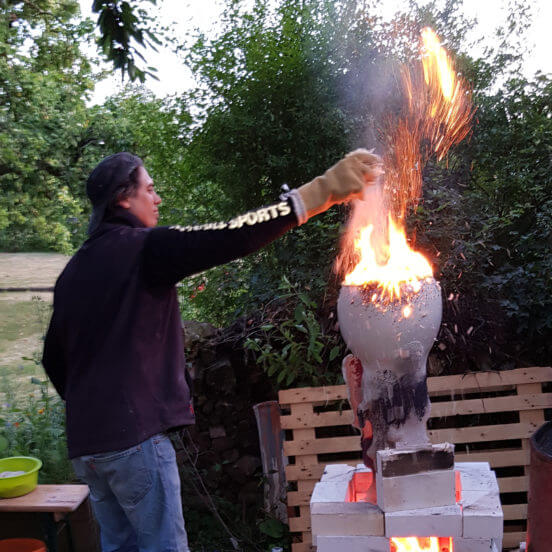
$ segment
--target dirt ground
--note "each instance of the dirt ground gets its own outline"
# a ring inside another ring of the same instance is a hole
[[[68,261],[69,257],[61,254],[49,253],[0,253],[0,288],[11,287],[40,287],[53,286],[58,276]]]

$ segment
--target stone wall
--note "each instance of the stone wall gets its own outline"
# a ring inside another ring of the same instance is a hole
[[[210,493],[240,505],[242,509],[262,507],[263,489],[260,479],[262,473],[258,434],[253,407],[257,403],[278,398],[277,394],[263,370],[245,350],[244,343],[248,328],[252,325],[252,320],[239,319],[230,327],[223,330],[217,330],[208,324],[189,321],[184,321],[184,330],[188,369],[193,381],[193,392],[196,424],[187,430],[194,444],[188,446],[188,450]],[[180,451],[177,456],[184,467],[189,460],[187,453]]]

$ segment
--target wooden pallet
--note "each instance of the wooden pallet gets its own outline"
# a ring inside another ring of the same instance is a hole
[[[430,439],[434,443],[449,441],[456,445],[456,461],[488,461],[496,471],[501,492],[505,523],[504,548],[517,547],[526,537],[528,470],[530,453],[529,438],[545,420],[545,409],[552,409],[552,392],[543,391],[543,384],[552,382],[552,367],[532,367],[499,372],[483,372],[428,378],[428,387],[432,403],[431,417],[428,423]],[[278,399],[282,409],[281,424],[286,433],[284,453],[289,459],[286,474],[289,487],[288,496],[289,524],[291,532],[295,535],[292,552],[306,552],[311,550],[310,516],[310,498],[315,485],[327,464],[344,463],[355,465],[360,462],[360,439],[351,426],[352,412],[347,401],[347,391],[344,385],[313,388],[300,388],[281,391]]]

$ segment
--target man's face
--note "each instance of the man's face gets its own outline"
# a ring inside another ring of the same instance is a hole
[[[119,205],[129,210],[129,212],[135,216],[147,227],[156,227],[159,216],[158,206],[162,201],[160,197],[154,190],[153,181],[144,167],[140,166],[138,169],[138,186],[133,195],[120,201]]]

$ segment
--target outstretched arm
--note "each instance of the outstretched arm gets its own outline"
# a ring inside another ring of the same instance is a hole
[[[289,193],[285,200],[244,214],[229,221],[198,226],[176,226],[155,228],[149,232],[144,248],[143,267],[146,280],[152,285],[171,285],[190,275],[244,256],[255,251],[274,240],[291,228],[326,210],[335,204],[362,197],[365,186],[374,182],[381,173],[381,158],[365,150],[357,150],[350,153],[323,174],[312,181]]]
[[[154,228],[149,233],[144,246],[143,259],[143,267],[146,280],[152,285],[172,285],[187,276],[250,254],[274,240],[299,223],[291,199],[245,213],[229,221],[195,226],[175,226]]]

